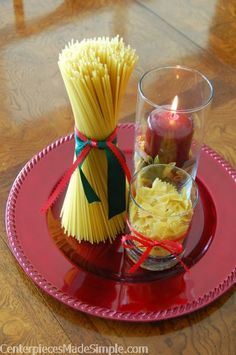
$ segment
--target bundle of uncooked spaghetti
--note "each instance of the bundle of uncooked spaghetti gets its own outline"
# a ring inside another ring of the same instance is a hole
[[[75,128],[88,139],[100,141],[107,139],[116,128],[121,101],[129,79],[137,59],[135,52],[130,46],[125,46],[124,41],[117,36],[111,39],[107,38],[101,38],[87,39],[80,42],[71,41],[59,55],[59,66],[71,104],[75,120]],[[61,212],[61,224],[67,234],[74,237],[79,241],[84,240],[94,243],[107,240],[113,240],[124,228],[125,211],[108,218],[108,189],[107,185],[108,171],[108,163],[105,151],[101,149],[91,149],[82,166],[82,172],[77,168],[71,177]],[[94,203],[89,203],[84,191],[83,179],[84,175],[98,198]],[[118,186],[113,186],[114,192]]]

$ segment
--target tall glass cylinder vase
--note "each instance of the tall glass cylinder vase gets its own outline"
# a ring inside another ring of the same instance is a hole
[[[141,79],[138,86],[138,97],[136,115],[135,154],[135,171],[136,171],[147,165],[155,163],[164,164],[172,164],[187,171],[194,179],[196,175],[201,147],[203,142],[204,132],[204,124],[213,96],[213,88],[209,80],[202,74],[199,71],[179,66],[165,67],[153,69],[144,74]]]

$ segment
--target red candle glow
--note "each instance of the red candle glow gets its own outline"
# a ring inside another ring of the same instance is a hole
[[[189,160],[189,154],[193,133],[193,121],[191,117],[183,113],[177,113],[176,111],[178,104],[178,96],[175,96],[171,108],[169,112],[163,110],[157,109],[151,112],[150,116],[148,118],[148,124],[146,133],[145,152],[154,159],[158,155],[159,163],[168,163],[175,162],[177,167],[182,167],[185,161]]]

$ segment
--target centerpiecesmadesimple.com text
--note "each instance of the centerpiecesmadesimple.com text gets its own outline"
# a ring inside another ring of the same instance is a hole
[[[91,344],[89,345],[81,344],[77,346],[70,344],[66,344],[55,346],[44,346],[40,344],[36,346],[28,346],[20,344],[15,346],[4,344],[0,345],[0,354],[28,354],[32,355],[43,354],[98,354],[96,355],[103,354],[109,355],[118,354],[149,354],[148,346],[132,345],[126,347],[122,345],[116,343],[113,345],[107,345]]]

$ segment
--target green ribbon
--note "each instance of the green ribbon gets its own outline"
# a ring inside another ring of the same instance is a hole
[[[96,148],[93,141],[89,139],[85,141],[83,140],[75,133],[75,151],[76,157],[83,153],[84,148],[88,145],[93,148],[98,149],[104,150],[105,152],[108,164],[107,165],[107,177],[108,175],[107,182],[108,204],[108,218],[110,219],[115,216],[125,211],[126,207],[126,179],[124,171],[117,157],[113,152],[108,146],[106,140],[96,141]],[[87,158],[85,157],[78,166],[79,171],[82,184],[85,195],[89,203],[101,202],[99,197],[94,190],[87,179],[82,169],[83,162]],[[117,139],[115,138],[112,142],[112,144],[116,145]]]

